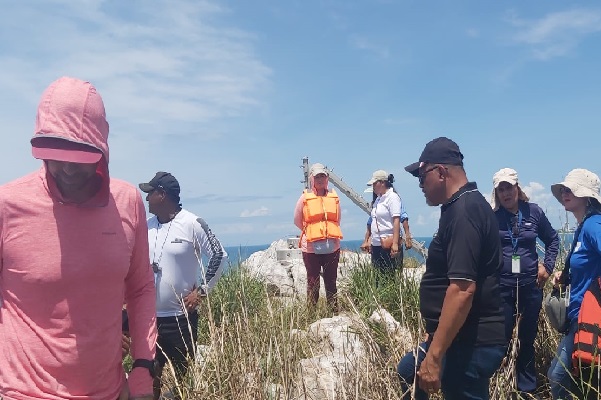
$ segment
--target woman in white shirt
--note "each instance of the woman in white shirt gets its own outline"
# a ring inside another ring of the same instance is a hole
[[[374,172],[367,184],[371,185],[376,196],[371,212],[371,231],[370,250],[373,265],[383,272],[401,268],[403,264],[403,256],[402,239],[400,229],[403,225],[405,246],[408,250],[412,247],[411,236],[409,229],[408,217],[405,211],[400,198],[393,186],[394,176],[382,170]]]

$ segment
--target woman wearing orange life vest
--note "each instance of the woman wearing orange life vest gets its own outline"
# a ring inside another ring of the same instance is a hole
[[[297,202],[294,214],[294,223],[301,231],[301,237],[300,244],[307,273],[307,298],[309,306],[314,306],[318,301],[320,285],[320,273],[322,272],[328,305],[334,310],[337,310],[336,295],[337,291],[336,282],[342,235],[340,227],[340,210],[339,199],[335,191],[328,191],[328,171],[322,164],[316,163],[311,166],[309,176],[309,185],[311,189],[304,191]]]

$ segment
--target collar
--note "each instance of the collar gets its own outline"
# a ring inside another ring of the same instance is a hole
[[[388,188],[386,192],[379,196],[378,197],[382,199],[383,199],[390,195],[391,192],[393,192],[393,188],[391,187],[392,188]]]
[[[444,211],[453,204],[456,200],[462,196],[467,193],[478,191],[476,182],[468,182],[455,193],[446,203],[441,206],[441,211],[445,212]]]

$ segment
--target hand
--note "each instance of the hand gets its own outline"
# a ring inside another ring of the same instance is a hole
[[[407,235],[405,238],[405,248],[408,250],[412,248],[412,240],[411,236]]]
[[[549,277],[549,274],[546,269],[542,263],[538,263],[538,269],[537,284],[539,288],[543,288],[546,282]]]
[[[398,255],[399,253],[399,248],[398,243],[394,243],[394,241],[391,247],[390,253],[391,257],[394,257]]]
[[[195,286],[192,291],[186,296],[183,299],[184,305],[188,311],[192,311],[196,309],[199,305],[201,300],[201,294],[196,290]]]
[[[417,372],[419,379],[418,383],[420,388],[430,395],[439,391],[441,387],[441,382],[440,378],[441,374],[441,360],[436,360],[430,353],[426,353],[426,356],[421,364],[418,372]]]
[[[131,341],[130,337],[125,334],[122,334],[122,357],[125,358],[125,356],[129,353]]]
[[[369,242],[368,241],[364,241],[360,247],[361,250],[367,253],[371,253],[371,246]]]
[[[556,288],[558,288],[560,284],[560,277],[562,273],[562,271],[557,271],[553,273],[551,280],[552,285]]]

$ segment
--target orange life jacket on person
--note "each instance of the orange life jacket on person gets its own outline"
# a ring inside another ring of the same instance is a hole
[[[328,192],[326,196],[316,196],[312,191],[304,190],[304,205],[303,210],[304,232],[307,242],[312,242],[329,238],[342,239],[342,233],[339,225],[340,219],[340,215],[339,198],[335,191]]]
[[[572,360],[575,374],[577,375],[581,367],[599,367],[601,360],[601,278],[597,277],[592,282],[590,286],[584,295],[581,305],[578,317],[578,327],[575,333],[574,342],[574,349],[572,355]]]

